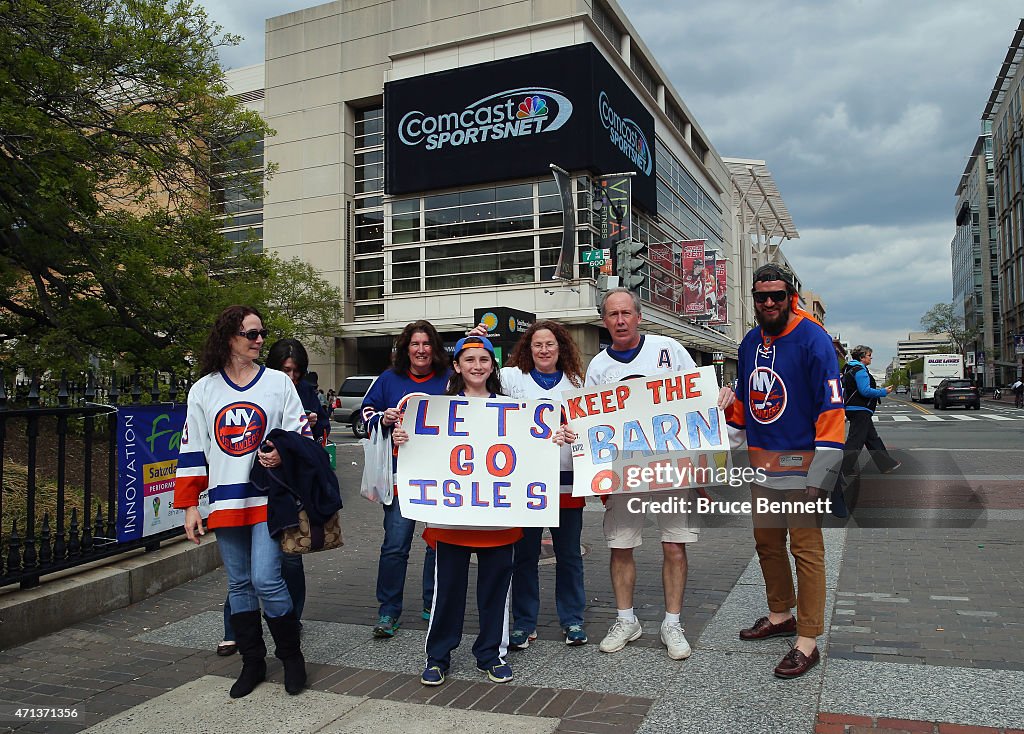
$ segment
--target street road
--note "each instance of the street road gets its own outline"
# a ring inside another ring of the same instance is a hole
[[[895,473],[883,476],[878,473],[865,451],[860,458],[861,479],[853,487],[855,510],[852,524],[895,527],[904,524],[915,527],[974,527],[1018,523],[1024,518],[1024,411],[1014,408],[1010,403],[985,400],[979,411],[956,408],[941,411],[928,404],[916,404],[900,396],[887,398],[875,415],[876,426],[890,453],[903,464]]]

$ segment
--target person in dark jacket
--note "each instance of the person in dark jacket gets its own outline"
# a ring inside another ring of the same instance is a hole
[[[250,482],[268,493],[268,533],[276,539],[284,529],[299,526],[299,509],[305,509],[312,525],[323,525],[343,506],[337,476],[331,468],[327,453],[318,445],[296,434],[276,429],[267,434],[267,443],[276,448],[281,458],[281,465],[273,470],[255,463],[250,474]]]
[[[316,448],[322,451],[324,430],[329,431],[329,413],[319,402],[315,385],[304,379],[308,372],[309,356],[301,342],[292,338],[279,339],[270,347],[266,360],[267,367],[287,374],[295,387],[308,418],[310,429],[316,442]],[[302,556],[295,554],[284,554],[282,558],[281,571],[291,597],[296,618],[301,620],[306,594],[306,586]],[[224,637],[217,647],[217,654],[221,656],[231,656],[237,649],[234,632],[230,620],[231,608],[227,599],[224,605]]]
[[[860,451],[866,447],[879,472],[886,474],[898,469],[901,464],[890,456],[872,421],[872,417],[879,401],[892,391],[892,387],[878,388],[875,379],[867,369],[872,360],[872,348],[860,344],[851,350],[851,358],[843,369],[843,385],[846,418],[849,422],[849,431],[844,447],[844,457],[840,474],[848,480],[855,472]]]

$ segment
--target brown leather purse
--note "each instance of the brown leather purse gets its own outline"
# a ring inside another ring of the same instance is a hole
[[[317,525],[311,524],[307,512],[301,508],[298,513],[299,522],[298,526],[284,529],[281,534],[280,542],[283,553],[302,554],[334,549],[344,544],[340,522],[340,511],[333,514],[324,525]]]

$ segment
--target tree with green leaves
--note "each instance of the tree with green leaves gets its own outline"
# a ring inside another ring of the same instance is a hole
[[[81,367],[90,357],[137,366],[179,369],[196,351],[216,313],[230,303],[247,302],[264,309],[269,321],[282,335],[319,336],[338,333],[340,294],[309,269],[227,241],[217,230],[226,223],[211,212],[210,192],[231,161],[251,159],[256,146],[272,132],[263,120],[230,95],[217,56],[220,46],[237,43],[189,0],[0,0],[0,351],[19,366],[34,369]],[[230,174],[253,197],[261,196],[265,171],[260,168]]]
[[[952,352],[958,354],[962,354],[968,342],[974,339],[976,335],[976,330],[966,328],[964,318],[958,314],[955,304],[949,303],[937,303],[928,310],[921,319],[921,325],[927,332],[935,334],[948,334]]]

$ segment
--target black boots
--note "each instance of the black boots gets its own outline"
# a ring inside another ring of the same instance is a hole
[[[235,634],[235,640],[243,662],[241,673],[229,692],[230,698],[240,698],[249,694],[257,685],[265,680],[267,669],[265,659],[267,651],[263,638],[262,627],[259,610],[232,614],[230,618]]]
[[[301,624],[292,610],[288,614],[274,618],[265,617],[271,633],[276,644],[275,656],[283,662],[285,687],[287,692],[292,695],[300,693],[305,686],[307,678],[304,659],[300,647],[300,634]]]

